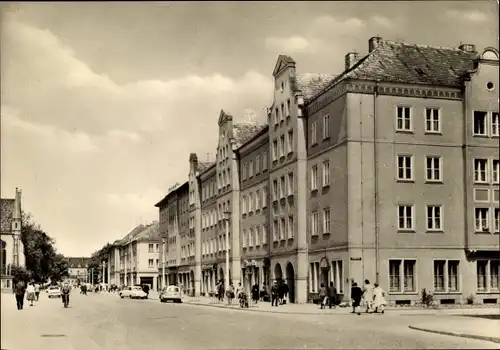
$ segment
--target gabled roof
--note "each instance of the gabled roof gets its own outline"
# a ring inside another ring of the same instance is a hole
[[[305,101],[307,101],[317,94],[317,93],[323,89],[331,82],[335,79],[336,75],[327,74],[311,73],[304,73],[302,74],[297,74],[291,77],[291,84],[293,92],[301,91],[303,95]]]
[[[158,221],[154,221],[154,222],[148,225],[142,230],[134,237],[133,236],[132,241],[143,241],[154,240],[158,240],[160,239],[159,234],[159,225]]]
[[[361,59],[350,69],[344,72],[328,84],[323,91],[345,79],[354,79],[385,82],[460,87],[462,83],[462,78],[466,73],[474,68],[474,60],[478,57],[477,53],[463,51],[457,48],[453,48],[418,45],[385,40],[380,40],[378,47]],[[322,91],[318,91],[315,96],[319,95]]]
[[[215,162],[208,162],[198,161],[198,170],[200,174],[204,172],[210,168],[211,167],[215,165]]]
[[[228,120],[232,120],[232,118],[233,118],[231,114],[227,113],[223,110],[221,109],[218,121],[218,125],[221,125],[224,121]]]
[[[281,56],[280,54],[275,65],[275,67],[273,70],[273,76],[275,76],[283,69],[288,66],[290,66],[294,67],[296,63],[290,56],[284,55],[282,54]]]
[[[235,141],[236,147],[237,149],[242,145],[248,141],[253,138],[253,136],[260,132],[260,131],[266,127],[266,125],[252,123],[246,122],[248,123],[241,123],[233,124],[233,137]]]
[[[13,199],[2,199],[4,198],[0,199],[0,232],[5,233],[9,232],[10,233],[12,229],[12,220],[15,200]]]

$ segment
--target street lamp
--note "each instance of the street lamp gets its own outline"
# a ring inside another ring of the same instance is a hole
[[[230,279],[229,272],[229,223],[231,216],[231,212],[227,211],[223,213],[224,217],[226,231],[225,238],[226,251],[225,252],[226,262],[225,283],[225,290],[229,290],[229,283]]]
[[[165,288],[166,284],[165,278],[166,280],[165,273],[165,263],[166,259],[165,254],[165,243],[166,243],[165,239],[162,239],[162,277],[161,279],[162,285],[161,284],[162,289]]]

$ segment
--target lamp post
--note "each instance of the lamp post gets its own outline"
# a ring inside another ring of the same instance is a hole
[[[162,282],[162,286],[161,284],[162,289],[165,288],[166,284],[165,278],[166,280],[165,273],[165,247],[166,243],[165,239],[162,239],[162,276],[161,280]]]
[[[102,283],[105,283],[105,261],[103,261],[102,264]]]
[[[229,223],[231,215],[231,212],[227,211],[223,213],[224,215],[225,226],[226,230],[225,237],[225,243],[226,249],[225,253],[226,261],[225,282],[225,290],[227,291],[229,288],[230,277],[229,274]]]

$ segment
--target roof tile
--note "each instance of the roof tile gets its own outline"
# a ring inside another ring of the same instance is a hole
[[[245,143],[251,139],[259,132],[266,127],[266,125],[254,123],[250,123],[241,123],[233,124],[233,137],[236,143],[236,147],[238,148]]]
[[[327,86],[330,82],[334,80],[336,76],[330,74],[308,73],[302,73],[291,77],[292,89],[295,91],[301,91],[306,101],[313,97],[317,93]]]
[[[13,199],[3,199],[3,197],[0,201],[0,231],[3,233],[10,233],[12,228],[12,219],[14,208],[14,204],[15,200]]]

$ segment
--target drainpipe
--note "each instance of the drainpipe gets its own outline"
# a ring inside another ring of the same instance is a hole
[[[378,87],[378,82],[376,82],[374,87],[373,112],[373,126],[374,149],[374,180],[375,184],[374,203],[375,232],[376,273],[376,278],[377,284],[379,281],[379,264],[380,260],[379,255],[379,229],[378,206],[378,193],[379,189],[378,176],[378,164],[377,141],[378,132],[377,127],[377,109]]]

